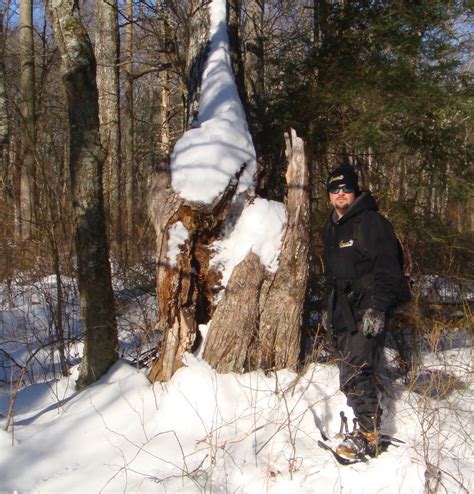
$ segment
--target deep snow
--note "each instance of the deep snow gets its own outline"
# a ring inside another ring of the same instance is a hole
[[[78,366],[73,364],[71,377],[58,378],[58,355],[55,351],[56,371],[54,375],[49,340],[54,311],[55,278],[49,277],[25,288],[18,284],[11,286],[13,296],[8,298],[5,287],[1,285],[0,339],[3,351],[15,355],[16,364],[0,351],[0,367],[4,370],[0,387],[0,493],[190,492],[285,493],[343,492],[348,493],[425,493],[427,481],[432,488],[438,483],[439,492],[464,493],[473,492],[472,415],[474,407],[472,348],[468,335],[458,332],[452,340],[444,335],[436,353],[429,346],[419,355],[418,374],[405,382],[397,373],[397,353],[390,346],[385,353],[387,364],[383,427],[385,432],[405,441],[365,464],[343,467],[316,445],[323,433],[332,436],[339,430],[339,413],[342,409],[351,420],[352,414],[338,388],[338,373],[335,364],[312,362],[301,375],[285,369],[276,373],[218,374],[196,355],[186,354],[184,367],[177,371],[169,383],[151,385],[146,376],[146,368],[130,364],[145,346],[142,330],[152,324],[148,310],[157,306],[152,296],[144,294],[128,301],[119,318],[121,350],[124,357],[97,383],[79,392],[74,389]],[[72,280],[66,280],[65,317],[77,330],[77,297]],[[20,368],[27,363],[28,369],[15,401],[13,421],[5,432],[12,393]],[[69,363],[79,362],[83,346],[72,338],[68,346]],[[443,386],[428,377],[437,375],[436,370],[451,378]]]
[[[123,360],[119,361],[104,378],[80,392],[73,390],[77,367],[70,377],[30,385],[21,390],[16,401],[14,429],[4,432],[5,417],[1,419],[0,492],[70,493],[125,492],[231,492],[247,493],[278,492],[423,493],[428,475],[438,475],[442,492],[473,492],[472,426],[473,394],[472,382],[441,400],[421,395],[395,382],[385,403],[384,430],[406,441],[365,464],[343,467],[317,445],[322,430],[330,435],[339,429],[339,410],[351,416],[344,397],[338,390],[337,368],[329,364],[311,364],[301,377],[287,369],[267,376],[260,372],[219,375],[201,360],[187,353],[184,367],[177,371],[169,383],[151,385],[142,369],[138,369]],[[469,348],[425,355],[425,366],[451,371],[465,382],[472,370],[472,354]],[[0,399],[0,413],[6,415],[10,396],[5,393]]]

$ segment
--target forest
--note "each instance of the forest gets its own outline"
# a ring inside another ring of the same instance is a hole
[[[342,162],[351,164],[360,176],[361,188],[372,191],[384,216],[392,223],[403,250],[405,275],[410,285],[411,299],[395,316],[390,329],[397,371],[391,376],[418,393],[427,375],[429,389],[421,389],[422,396],[439,399],[473,387],[462,378],[473,371],[462,364],[454,374],[423,369],[426,349],[435,360],[456,347],[463,358],[472,345],[474,181],[473,102],[473,5],[470,1],[365,0],[1,0],[0,46],[0,303],[0,416],[4,431],[10,432],[32,421],[22,404],[35,384],[72,382],[78,393],[104,378],[113,387],[117,374],[136,381],[121,365],[132,364],[153,388],[177,381],[185,383],[193,400],[192,381],[179,381],[191,367],[199,375],[237,375],[243,381],[255,375],[277,380],[275,386],[308,393],[314,371],[329,360],[321,319],[324,277],[322,230],[331,210],[326,189],[327,174]],[[464,466],[440,466],[445,450],[438,448],[438,460],[429,457],[429,435],[420,419],[424,441],[425,492],[468,492]],[[205,460],[198,456],[195,470],[166,471],[166,479],[187,478],[198,491],[237,489],[237,479],[223,486],[200,472]],[[296,434],[287,418],[292,460],[287,460],[290,479],[299,471]],[[127,452],[127,466],[101,487],[112,492],[131,462]],[[281,405],[291,418],[303,398],[292,405],[283,390]],[[331,418],[316,422],[321,410],[311,409],[319,430],[337,426]],[[36,489],[39,479],[27,479],[23,489]],[[329,401],[334,398],[333,382],[323,393]],[[8,488],[16,488],[15,481],[0,472]],[[179,450],[173,458],[187,457],[179,438]],[[254,457],[272,441],[266,437]],[[276,426],[273,439],[287,426]],[[142,380],[134,383],[147,394]],[[69,387],[61,402],[70,400]]]

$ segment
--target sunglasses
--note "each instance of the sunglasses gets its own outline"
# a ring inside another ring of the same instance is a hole
[[[343,185],[339,186],[334,186],[329,189],[329,192],[332,194],[337,194],[341,191],[345,193],[352,193],[355,191],[354,187],[347,185]]]

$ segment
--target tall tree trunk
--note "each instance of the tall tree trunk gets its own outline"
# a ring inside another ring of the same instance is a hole
[[[228,0],[228,22],[229,42],[231,53],[231,61],[239,96],[242,102],[247,115],[247,119],[250,129],[254,126],[248,111],[249,107],[249,103],[245,85],[245,76],[241,33],[242,29],[241,23],[242,9],[242,0]]]
[[[0,9],[0,193],[3,200],[3,204],[6,205],[9,203],[10,176],[9,178],[9,155],[8,151],[9,133],[9,126],[7,100],[6,89],[5,71],[4,50],[3,12],[3,4]],[[7,221],[3,221],[2,229],[5,229]]]
[[[62,58],[61,74],[67,97],[70,133],[70,154],[69,158],[72,193],[76,218],[76,228],[75,235],[82,320],[85,334],[84,354],[77,383],[78,387],[88,385],[102,376],[118,358],[118,344],[108,247],[107,243],[103,202],[102,175],[105,154],[100,141],[98,110],[98,95],[96,81],[96,64],[91,42],[81,21],[76,0],[49,0],[49,7],[54,33]]]
[[[204,0],[190,0],[188,10],[190,16],[186,52],[185,75],[187,79],[188,94],[187,109],[187,123],[190,127],[197,116],[199,109],[199,104],[201,77],[206,59],[209,45],[209,41],[208,37],[210,21],[208,10],[209,1]]]
[[[133,59],[134,55],[133,44],[133,34],[134,30],[133,17],[133,0],[126,0],[126,8],[125,47],[124,45],[125,59],[125,108],[124,131],[124,142],[125,166],[124,170],[125,188],[124,187],[126,210],[126,247],[128,253],[132,244],[134,232],[134,205],[136,200],[135,195],[136,191],[135,182],[135,139],[134,116],[134,68]]]
[[[96,23],[95,54],[97,62],[97,82],[99,98],[99,113],[101,140],[107,155],[104,167],[104,185],[105,205],[109,215],[114,233],[113,238],[120,241],[121,236],[120,229],[122,203],[120,194],[121,168],[120,122],[119,73],[119,40],[117,0],[96,0]]]
[[[170,97],[169,74],[168,69],[163,69],[161,73],[161,83],[162,87],[161,94],[161,105],[160,109],[161,119],[160,146],[160,155],[163,157],[169,156],[170,152],[171,138],[169,118],[170,114]]]
[[[309,269],[309,227],[310,213],[309,190],[309,177],[303,141],[298,137],[293,129],[291,135],[285,134],[288,167],[286,177],[288,191],[286,201],[288,221],[281,252],[278,270],[272,278],[267,291],[260,300],[259,345],[259,367],[266,369],[279,369],[287,367],[294,367],[297,363],[300,350],[300,332],[303,320],[303,312]]]
[[[245,36],[246,40],[244,53],[245,77],[245,87],[248,100],[250,118],[253,124],[255,135],[255,139],[257,150],[261,149],[263,144],[262,141],[265,123],[265,95],[264,72],[265,72],[263,30],[265,0],[249,0],[247,5],[246,18],[246,29]]]
[[[3,1],[0,10],[0,144],[2,147],[8,143],[9,132],[8,125],[8,116],[7,103],[6,88],[5,71],[4,48],[4,38],[3,19],[4,15],[3,8]]]
[[[21,126],[21,146],[19,172],[19,217],[20,223],[17,227],[17,232],[24,240],[31,237],[36,208],[35,203],[35,146],[36,119],[35,98],[36,100],[35,86],[34,48],[33,31],[33,5],[32,0],[20,0],[20,55],[21,71],[20,80],[21,102],[20,108],[22,121]]]

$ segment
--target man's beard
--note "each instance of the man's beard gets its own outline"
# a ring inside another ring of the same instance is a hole
[[[336,211],[339,216],[343,216],[348,210],[350,206],[350,204],[347,204],[347,203],[342,206],[335,206]]]

